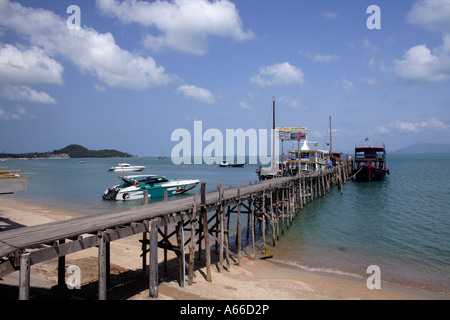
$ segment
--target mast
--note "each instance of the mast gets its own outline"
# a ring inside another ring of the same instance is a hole
[[[331,116],[329,116],[329,120],[330,132],[330,155],[331,157],[332,149],[332,134],[331,129],[332,131],[331,126]]]
[[[272,150],[272,172],[276,165],[275,160],[275,140],[276,136],[275,123],[275,97],[273,97],[273,129]]]

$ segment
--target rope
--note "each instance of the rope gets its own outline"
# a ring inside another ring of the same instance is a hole
[[[357,172],[348,178],[349,179],[350,179],[354,176],[358,174],[364,167],[365,166],[363,166],[359,168]]]

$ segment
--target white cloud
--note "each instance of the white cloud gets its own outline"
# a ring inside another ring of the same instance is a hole
[[[179,0],[150,2],[135,0],[118,1],[114,0],[97,0],[97,6],[103,14],[116,17],[124,23],[136,23],[149,27],[155,27],[162,33],[157,35],[146,34],[143,41],[146,46],[154,50],[172,49],[193,54],[201,55],[206,53],[208,47],[206,39],[210,36],[226,37],[236,40],[241,41],[253,38],[254,34],[251,30],[243,31],[242,22],[237,11],[235,4],[227,0],[210,1],[206,0]]]
[[[50,11],[41,9],[26,8],[17,3],[11,3],[7,0],[0,0],[0,26],[11,28],[26,38],[35,46],[41,47],[48,55],[60,55],[68,58],[83,72],[89,73],[95,76],[108,86],[113,88],[129,90],[143,90],[155,86],[164,85],[170,82],[172,77],[164,72],[164,68],[157,65],[152,57],[143,57],[122,49],[116,44],[113,36],[109,33],[102,34],[90,28],[83,27],[79,29],[69,30],[66,25],[66,21]]]
[[[247,110],[253,111],[254,109],[246,103],[244,102],[240,102],[240,107]]]
[[[303,73],[301,69],[297,68],[289,63],[287,62],[267,66],[263,66],[259,68],[259,74],[251,77],[250,81],[259,84],[262,86],[283,85],[298,84],[302,84],[305,82]]]
[[[394,60],[394,70],[398,77],[404,80],[409,81],[440,82],[450,79],[450,57],[445,54],[438,55],[431,52],[426,45],[418,45],[413,47],[406,52],[401,60]]]
[[[431,50],[424,44],[417,45],[406,51],[402,59],[394,60],[394,71],[399,78],[406,81],[427,82],[441,82],[450,80],[450,0],[417,0],[407,15],[407,22],[418,25],[428,30],[441,33],[443,42],[442,46]]]
[[[354,84],[349,80],[345,78],[340,79],[342,80],[337,81],[335,85],[339,88],[341,89],[341,93],[335,98],[340,101],[349,99],[355,92],[356,90]]]
[[[308,109],[302,105],[300,101],[296,99],[288,97],[289,96],[282,96],[277,100],[281,103],[279,104],[285,105],[290,109],[296,111],[301,111],[299,110],[305,111]]]
[[[423,27],[428,30],[439,32],[450,32],[450,0],[420,0],[416,1],[411,10],[407,15],[407,21],[410,23],[419,25]]]
[[[374,86],[378,84],[379,82],[379,80],[375,78],[362,78],[361,81],[362,83],[370,86]]]
[[[186,96],[186,97],[191,98],[207,103],[212,104],[215,102],[215,98],[213,94],[208,90],[203,88],[197,87],[193,85],[189,85],[185,84],[187,85],[182,85],[177,88],[177,92],[181,93]]]
[[[325,12],[324,15],[325,18],[333,20],[337,18],[338,14],[339,13],[331,12]]]
[[[9,100],[27,101],[32,102],[48,104],[57,104],[56,100],[48,94],[44,92],[39,92],[24,85],[20,86],[5,85],[0,87],[0,96],[1,96]]]
[[[10,44],[6,44],[0,47],[0,83],[27,84],[62,84],[63,82],[62,76],[63,66],[59,63],[45,54],[43,50],[34,46],[27,50],[21,50]]]
[[[304,54],[301,52],[300,51],[300,55],[304,55],[306,57],[310,59],[314,62],[319,63],[331,63],[336,62],[340,60],[340,56],[336,54],[315,54],[308,52]]]
[[[392,122],[385,126],[381,126],[377,127],[378,132],[385,134],[398,133],[409,133],[413,134],[420,133],[427,130],[440,131],[450,130],[450,126],[439,120],[433,117],[428,120],[420,122],[407,122],[399,120]]]
[[[378,46],[371,43],[372,42],[368,39],[364,39],[362,45],[363,48],[368,50],[375,54],[376,53],[380,50]]]
[[[0,120],[18,120],[26,117],[30,118],[34,118],[34,116],[27,111],[27,109],[21,106],[16,106],[13,111],[4,111],[6,110],[0,108]]]

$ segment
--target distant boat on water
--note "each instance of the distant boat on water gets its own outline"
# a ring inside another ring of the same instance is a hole
[[[353,170],[353,179],[356,181],[376,181],[383,180],[386,176],[390,174],[386,161],[386,152],[384,144],[380,145],[372,145],[363,143],[355,147],[355,152]]]
[[[141,171],[145,169],[145,166],[133,166],[127,163],[119,163],[119,165],[117,166],[113,166],[107,171],[114,172],[126,172]]]
[[[225,161],[223,161],[218,165],[221,167],[243,167],[246,163],[247,162],[241,163],[231,163],[224,160]]]

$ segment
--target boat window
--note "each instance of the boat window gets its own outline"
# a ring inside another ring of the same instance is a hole
[[[160,177],[149,177],[145,179],[141,182],[144,182],[148,184],[158,183],[167,182],[168,182],[168,180],[164,178]]]
[[[364,152],[357,152],[355,156],[356,159],[364,159]]]

